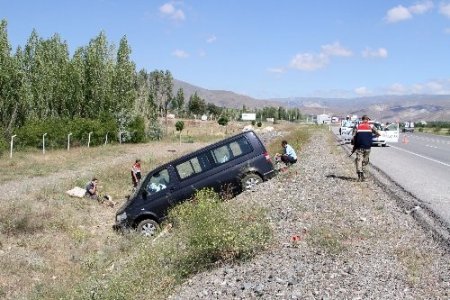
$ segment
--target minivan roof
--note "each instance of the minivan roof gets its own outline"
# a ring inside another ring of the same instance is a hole
[[[245,136],[252,135],[256,137],[257,137],[256,133],[252,130],[248,130],[244,132],[242,132],[237,134],[221,140],[201,148],[192,152],[186,154],[178,158],[172,160],[155,168],[155,169],[152,170],[163,168],[168,166],[169,165],[176,164],[185,160],[190,157],[196,156],[198,154],[204,152],[204,151],[215,147],[219,145],[224,144],[228,142],[241,136]],[[258,138],[259,143],[263,144],[262,143]]]

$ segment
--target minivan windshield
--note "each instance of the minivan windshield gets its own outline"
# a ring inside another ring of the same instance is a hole
[[[149,181],[148,180],[147,184],[145,188],[146,190],[149,194],[153,194],[162,190],[166,189],[170,182],[170,178],[169,173],[167,169],[163,169],[158,172],[153,174]]]

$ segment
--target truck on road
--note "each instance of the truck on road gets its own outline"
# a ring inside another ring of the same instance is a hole
[[[402,132],[405,133],[409,132],[412,133],[414,132],[414,122],[410,122],[406,121],[408,122],[404,122],[404,125],[402,129]]]

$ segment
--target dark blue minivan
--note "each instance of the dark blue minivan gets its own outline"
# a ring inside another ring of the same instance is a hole
[[[144,235],[153,236],[157,231],[161,222],[166,216],[169,208],[183,201],[192,197],[195,192],[203,188],[212,188],[219,193],[225,191],[234,195],[244,190],[250,189],[255,185],[273,177],[276,172],[270,157],[263,144],[254,131],[246,131],[213,144],[169,162],[149,172],[138,187],[116,214],[116,220],[115,229],[133,228]]]

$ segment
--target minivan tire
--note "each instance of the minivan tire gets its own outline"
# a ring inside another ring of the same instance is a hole
[[[148,237],[155,237],[160,228],[158,223],[155,221],[151,219],[145,219],[140,222],[139,223],[136,228],[137,232],[142,235]]]
[[[241,186],[243,191],[250,190],[252,190],[255,186],[263,181],[261,177],[257,174],[253,173],[249,173],[242,178],[241,182]]]

